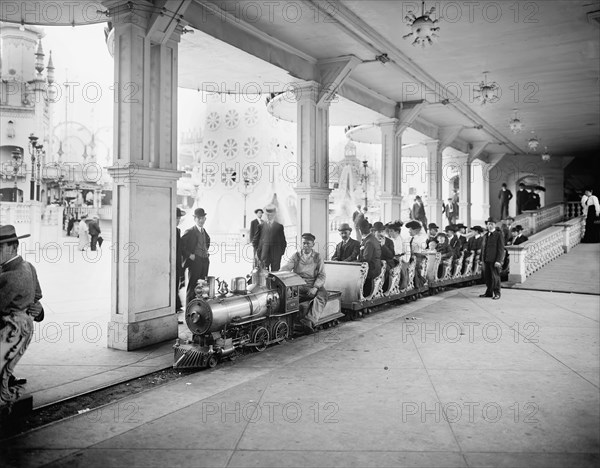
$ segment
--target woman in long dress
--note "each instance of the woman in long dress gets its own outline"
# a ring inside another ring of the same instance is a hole
[[[78,231],[79,241],[78,246],[79,250],[83,251],[90,244],[89,231],[87,223],[87,215],[81,215],[81,219],[78,225]]]
[[[593,195],[592,188],[587,188],[584,193],[581,202],[583,209],[583,214],[586,215],[585,233],[581,243],[600,243],[600,223],[600,211],[600,205],[597,197]]]

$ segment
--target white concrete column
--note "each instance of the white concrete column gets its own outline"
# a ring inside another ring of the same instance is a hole
[[[381,169],[382,193],[380,198],[381,202],[381,220],[384,222],[389,222],[401,219],[401,204],[402,200],[401,191],[401,160],[402,138],[399,129],[399,119],[392,119],[380,123],[382,139],[381,150]]]
[[[176,30],[166,40],[158,42],[147,33],[148,20],[137,10],[133,16],[125,4],[118,4],[109,9],[115,30],[115,87],[119,89],[114,116],[114,166],[108,169],[113,179],[114,212],[113,216],[112,280],[111,320],[108,325],[108,346],[116,349],[132,350],[177,337],[178,329],[175,311],[175,274],[176,182],[181,173],[175,170],[176,165],[177,65],[177,44],[181,31]]]
[[[326,257],[329,229],[329,193],[328,168],[329,164],[328,147],[329,117],[329,102],[324,102],[317,104],[320,89],[320,85],[315,82],[295,86],[297,105],[297,150],[298,180],[295,188],[298,198],[298,228],[297,243],[301,245],[300,235],[305,232],[311,232],[316,238],[316,247],[321,254]]]
[[[428,187],[428,199],[426,208],[427,212],[428,222],[433,222],[442,228],[442,176],[443,172],[442,163],[442,149],[437,140],[425,142],[427,150],[428,163],[426,172]]]
[[[471,226],[472,220],[471,210],[472,202],[472,186],[473,182],[472,177],[472,165],[469,161],[468,155],[465,156],[458,159],[460,177],[459,190],[459,218],[462,223]]]
[[[489,175],[490,169],[490,164],[483,161],[480,162],[482,172],[483,188],[481,196],[482,204],[481,203],[484,222],[490,215],[490,179]]]

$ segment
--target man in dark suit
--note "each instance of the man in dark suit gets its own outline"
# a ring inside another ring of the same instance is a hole
[[[529,197],[529,193],[525,188],[524,182],[519,184],[519,189],[517,192],[516,197],[517,211],[517,215],[520,215],[526,208]]]
[[[182,312],[182,305],[181,300],[179,295],[179,291],[183,286],[185,281],[185,277],[183,265],[183,259],[181,247],[181,230],[177,227],[180,223],[181,218],[185,215],[185,212],[179,208],[176,208],[176,217],[177,221],[176,228],[176,254],[175,258],[176,264],[176,313]],[[179,323],[183,323],[182,321]]]
[[[189,277],[186,298],[188,303],[195,298],[195,294],[194,290],[199,279],[206,279],[210,264],[208,251],[210,246],[210,237],[204,228],[206,217],[206,213],[203,208],[197,208],[194,212],[194,219],[195,225],[184,233],[181,239],[181,248],[184,261],[184,268],[187,268]]]
[[[368,294],[369,291],[372,290],[372,280],[381,274],[381,245],[380,243],[371,232],[371,224],[364,218],[360,223],[360,228],[362,235],[359,257],[359,261],[368,263],[368,271],[365,283],[364,292]]]
[[[270,271],[279,271],[281,259],[287,246],[283,226],[275,220],[276,212],[275,206],[271,205],[265,208],[267,220],[259,226],[257,231],[252,241],[256,254],[258,260],[264,269],[270,269]]]
[[[252,220],[250,226],[249,240],[251,243],[258,230],[259,224],[260,226],[263,222],[262,217],[264,213],[263,209],[259,208],[255,210],[254,209],[255,216],[256,214],[256,219]]]
[[[514,246],[519,245],[523,243],[528,241],[528,237],[524,235],[523,234],[523,227],[520,225],[516,225],[516,226],[512,228],[513,236],[513,240],[512,245]]]
[[[381,260],[385,261],[388,267],[387,272],[397,264],[394,259],[395,253],[394,242],[390,238],[385,236],[385,227],[382,222],[378,221],[372,226],[375,237],[379,242],[381,247]]]
[[[89,221],[88,226],[88,230],[90,235],[91,251],[97,251],[96,245],[97,247],[98,238],[101,232],[99,225],[99,216],[93,216],[92,220]]]
[[[467,227],[461,223],[460,223],[455,226],[457,230],[456,233],[456,237],[458,241],[459,248],[459,252],[466,249],[467,242],[466,233],[466,229]]]
[[[538,189],[537,187],[533,189],[533,191],[530,196],[530,202],[531,210],[537,210],[541,208],[541,201],[540,197],[538,193]]]
[[[417,220],[421,223],[423,227],[427,227],[427,219],[423,202],[421,197],[417,195],[414,200],[413,206],[411,212],[413,220]]]
[[[259,208],[253,211],[256,215],[256,219],[252,220],[250,225],[249,240],[250,243],[253,243],[253,240],[258,231],[260,225],[264,222],[262,219],[264,213],[263,209]],[[256,266],[256,260],[257,256],[256,251],[253,247],[254,261],[254,266]]]
[[[508,209],[510,200],[514,197],[511,191],[507,189],[507,184],[503,183],[500,191],[498,197],[500,199],[501,207],[501,214],[500,218],[505,219],[508,215]]]
[[[362,236],[360,226],[363,220],[367,220],[366,216],[367,210],[368,212],[367,206],[364,206],[360,212],[356,215],[356,217],[353,216],[353,220],[355,225],[357,241],[361,242]]]
[[[486,222],[486,226],[487,232],[484,237],[482,249],[483,274],[486,285],[486,292],[478,297],[490,297],[495,300],[501,299],[501,285],[500,272],[504,258],[505,250],[503,236],[500,230],[496,230],[496,223],[494,219],[490,218]]]
[[[448,240],[448,244],[451,252],[455,257],[460,255],[461,249],[460,241],[456,234],[457,229],[455,225],[449,225],[445,227],[445,232]]]
[[[360,242],[353,239],[350,236],[352,229],[347,223],[343,223],[338,229],[338,230],[343,241],[336,245],[336,250],[332,258],[332,261],[338,261],[353,262],[358,260],[360,246]]]

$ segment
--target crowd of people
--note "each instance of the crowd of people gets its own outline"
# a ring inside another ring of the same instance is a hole
[[[67,236],[71,236],[75,232],[78,238],[78,250],[83,251],[89,248],[92,251],[96,251],[98,247],[102,247],[103,240],[100,227],[99,216],[96,215],[89,217],[84,212],[78,220],[73,213],[70,215],[66,225]]]

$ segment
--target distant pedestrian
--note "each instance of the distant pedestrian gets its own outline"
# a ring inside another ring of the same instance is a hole
[[[596,243],[600,242],[600,205],[597,197],[593,193],[593,189],[590,187],[586,188],[583,196],[581,202],[583,209],[583,214],[586,216],[585,231],[582,243]]]
[[[264,214],[264,210],[261,208],[257,208],[254,212],[256,216],[256,219],[252,220],[250,226],[250,230],[248,242],[253,244],[253,240],[259,230],[259,226],[265,222],[262,218]],[[256,251],[253,245],[253,256],[256,267]]]
[[[424,205],[421,197],[417,195],[414,200],[414,201],[411,213],[411,217],[412,219],[420,222],[423,227],[427,230],[426,225],[427,227],[427,219]]]
[[[90,237],[90,243],[92,252],[97,250],[97,245],[99,237],[101,230],[99,224],[99,220],[98,216],[94,216],[88,223],[88,230]]]
[[[78,246],[79,250],[81,251],[85,250],[90,243],[88,223],[87,222],[87,215],[82,213],[80,221],[78,225],[78,235],[79,239]]]
[[[526,208],[530,193],[526,189],[524,183],[519,183],[519,189],[516,195],[517,215],[520,215]]]
[[[185,276],[183,264],[183,258],[181,246],[181,231],[178,226],[180,223],[182,217],[185,216],[185,212],[179,208],[176,208],[176,253],[175,257],[176,267],[176,306],[176,313],[183,312],[182,302],[179,293],[185,282]],[[183,321],[179,322],[183,324]]]
[[[509,207],[509,203],[513,196],[512,192],[507,188],[507,184],[503,183],[498,195],[501,205],[501,210],[500,219],[505,219],[508,215]]]
[[[76,220],[73,214],[71,214],[68,221],[67,226],[67,236],[71,236],[71,233],[73,230]]]
[[[363,234],[360,228],[361,225],[363,220],[367,220],[366,213],[367,215],[367,206],[364,206],[357,215],[356,217],[352,217],[355,225],[356,231],[356,237],[359,242],[362,240]]]

